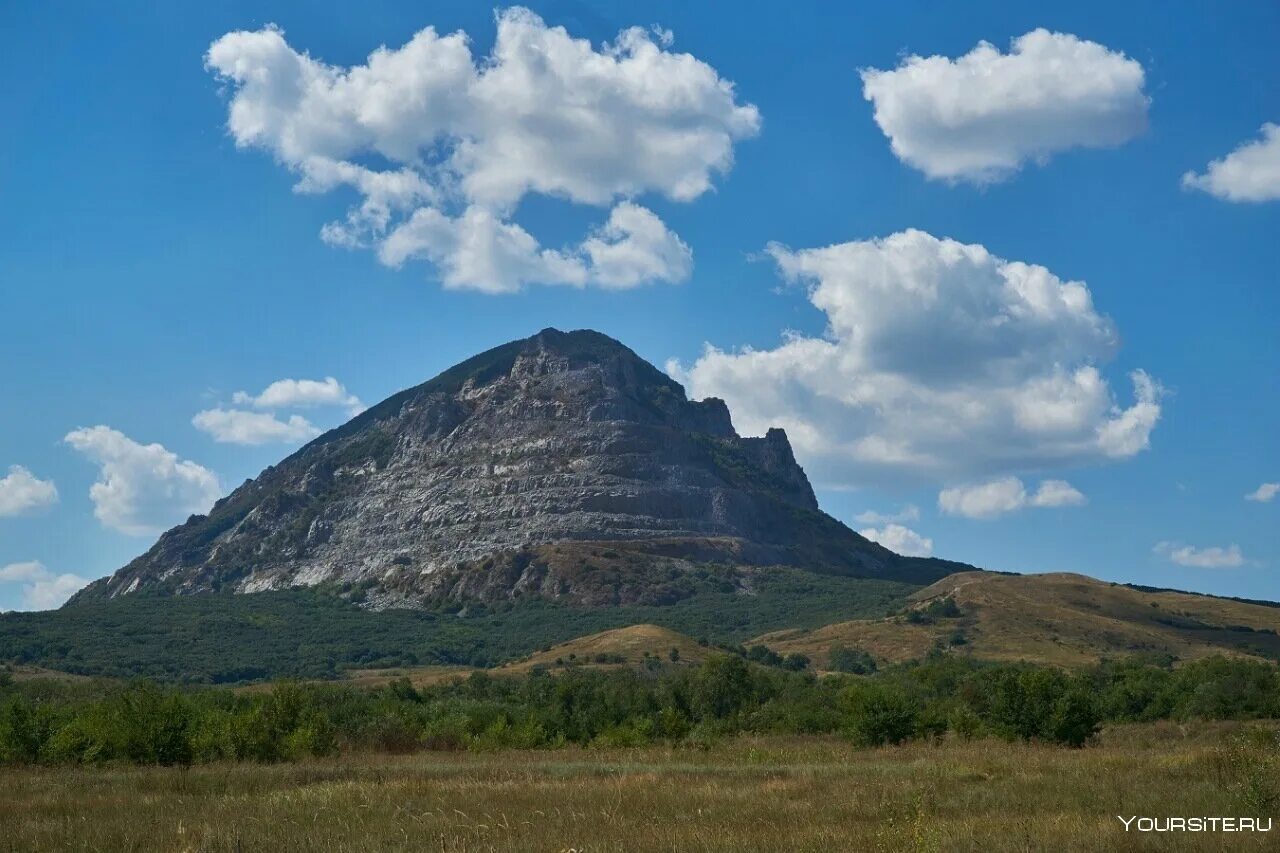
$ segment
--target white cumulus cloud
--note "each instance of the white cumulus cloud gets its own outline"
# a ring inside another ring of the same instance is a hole
[[[1182,176],[1182,185],[1187,188],[1201,190],[1221,199],[1234,202],[1259,202],[1280,200],[1280,125],[1267,123],[1262,126],[1260,139],[1244,143],[1223,158],[1211,162],[1202,175],[1190,170]]]
[[[428,26],[399,48],[380,47],[364,63],[345,68],[329,65],[291,47],[278,27],[227,33],[210,45],[205,63],[231,90],[227,125],[238,146],[266,149],[298,176],[297,192],[323,193],[347,186],[361,197],[343,220],[326,225],[321,236],[333,245],[374,248],[382,262],[394,266],[419,257],[436,265],[446,286],[507,293],[531,282],[622,288],[652,281],[678,282],[688,277],[692,253],[651,211],[634,203],[634,197],[652,192],[678,202],[692,201],[712,188],[713,177],[731,170],[735,142],[757,134],[761,120],[755,106],[739,104],[732,85],[698,58],[669,50],[671,35],[632,27],[598,48],[520,7],[497,12],[495,45],[488,57],[474,57],[465,32],[441,35]],[[529,193],[613,210],[606,222],[575,246],[548,249],[511,217]]]
[[[1035,493],[1030,498],[1028,504],[1033,507],[1048,508],[1070,506],[1079,506],[1087,503],[1087,497],[1065,480],[1044,480],[1040,485]]]
[[[50,480],[40,480],[27,469],[19,465],[11,465],[7,475],[0,479],[0,517],[17,516],[37,511],[51,506],[57,502],[58,494],[54,483]]]
[[[893,70],[864,69],[861,73],[864,97],[873,104],[875,121],[889,139],[895,156],[932,178],[987,183],[1009,177],[1029,161],[1043,161],[1056,152],[1076,147],[1114,147],[1134,137],[1146,129],[1149,98],[1143,93],[1145,72],[1138,62],[1104,46],[1072,35],[1037,29],[1014,39],[1008,54],[984,41],[960,58],[908,56]]]
[[[320,430],[304,417],[294,414],[286,420],[278,419],[274,414],[234,409],[215,408],[198,412],[192,419],[193,426],[212,436],[216,442],[246,445],[258,445],[277,442],[290,443],[305,441],[320,435]]]
[[[744,433],[759,436],[771,425],[785,428],[803,464],[828,486],[858,486],[912,474],[922,478],[955,480],[1127,458],[1146,448],[1161,411],[1161,386],[1140,370],[1132,373],[1135,401],[1121,405],[1098,366],[1113,356],[1119,339],[1111,320],[1097,311],[1084,282],[1063,280],[1042,266],[999,258],[981,247],[910,230],[884,238],[795,251],[775,245],[768,249],[786,280],[807,284],[809,301],[827,315],[828,327],[821,338],[792,333],[775,349],[726,351],[709,346],[689,369],[673,361],[669,369],[698,397],[715,396],[725,399]]]
[[[365,408],[359,398],[348,392],[344,385],[332,376],[319,380],[285,378],[272,382],[263,391],[256,395],[243,391],[233,393],[232,401],[238,405],[248,405],[258,409],[336,407],[346,407],[353,416]]]
[[[1245,563],[1245,559],[1238,545],[1233,544],[1226,547],[1211,547],[1199,548],[1168,541],[1157,543],[1153,550],[1157,553],[1167,556],[1170,561],[1181,566],[1196,568],[1232,568],[1241,566]]]
[[[933,549],[933,541],[902,525],[894,523],[890,523],[878,528],[866,528],[859,531],[862,536],[878,543],[892,551],[904,556],[924,557],[931,556]]]
[[[1048,508],[1085,505],[1087,497],[1064,480],[1043,480],[1034,493],[1029,493],[1020,478],[1009,476],[971,485],[953,487],[941,490],[938,497],[938,506],[944,513],[978,519],[988,519],[1029,507]]]
[[[0,583],[21,583],[22,609],[31,610],[47,610],[59,607],[74,593],[86,585],[89,579],[70,573],[55,574],[38,561],[29,561],[0,566]]]
[[[88,492],[95,508],[95,515],[104,525],[130,535],[153,535],[193,514],[206,512],[222,492],[214,473],[192,461],[182,459],[158,443],[144,445],[134,441],[119,431],[100,425],[75,430],[67,434],[64,441],[99,465],[99,476]]]
[[[898,512],[884,513],[872,510],[865,511],[855,516],[855,521],[860,524],[871,525],[893,523],[899,523],[907,521],[917,521],[920,517],[920,512],[918,507],[912,504],[905,504]]]
[[[1246,500],[1255,502],[1266,503],[1272,501],[1280,491],[1280,483],[1262,483],[1257,489],[1245,496]]]

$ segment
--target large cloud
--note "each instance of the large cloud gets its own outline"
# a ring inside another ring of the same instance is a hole
[[[46,610],[56,608],[65,602],[70,596],[88,583],[89,579],[71,573],[55,574],[38,561],[31,561],[11,564],[0,567],[0,583],[18,583],[22,585],[22,609],[33,610]]]
[[[54,482],[39,479],[23,466],[13,465],[6,476],[0,479],[0,517],[15,516],[37,511],[51,506],[57,502],[58,494]]]
[[[1011,51],[1005,55],[988,42],[980,42],[971,52],[954,60],[943,56],[909,56],[894,70],[863,69],[863,96],[874,104],[874,117],[898,158],[933,178],[986,183],[1008,177],[1029,161],[1047,159],[1051,154],[1075,147],[1110,147],[1124,142],[1145,130],[1149,100],[1144,93],[1144,70],[1138,62],[1096,43],[1039,28],[1013,40]]]
[[[1262,125],[1261,139],[1244,143],[1223,158],[1211,162],[1203,175],[1190,171],[1183,175],[1182,182],[1185,187],[1202,190],[1224,200],[1235,202],[1256,202],[1280,200],[1280,125],[1269,123]]]
[[[676,201],[691,201],[711,189],[714,175],[730,170],[735,142],[756,134],[761,120],[755,106],[738,104],[731,84],[694,56],[669,52],[670,35],[632,27],[598,50],[520,7],[498,12],[496,43],[489,57],[474,58],[464,32],[441,36],[429,26],[399,49],[379,48],[362,66],[332,67],[292,48],[277,28],[228,33],[211,44],[206,65],[232,87],[228,126],[238,145],[267,149],[299,176],[298,192],[326,192],[346,185],[362,197],[344,220],[327,225],[322,236],[332,244],[374,247],[387,265],[423,257],[438,266],[446,286],[504,293],[529,282],[628,287],[651,281],[681,281],[689,275],[691,252],[652,212],[628,200],[650,191]],[[530,192],[594,206],[616,205],[606,224],[575,246],[549,250],[510,217]]]
[[[130,535],[153,535],[193,514],[206,512],[222,492],[217,477],[209,470],[189,460],[183,460],[159,444],[139,444],[118,431],[104,425],[72,431],[65,438],[66,442],[99,465],[99,479],[90,487],[90,497],[95,507],[95,515],[104,525]]]
[[[1146,447],[1160,413],[1161,387],[1141,370],[1132,373],[1136,400],[1126,408],[1119,406],[1098,365],[1117,350],[1117,333],[1110,320],[1096,311],[1085,283],[1060,279],[1044,267],[1000,259],[979,245],[968,245],[912,230],[885,238],[796,251],[774,245],[769,250],[786,279],[808,285],[809,300],[828,317],[827,333],[821,338],[791,333],[777,349],[725,351],[710,346],[688,370],[674,362],[670,369],[698,396],[724,397],[743,432],[759,435],[772,425],[785,427],[803,463],[828,486],[857,485],[914,474],[933,481],[988,476],[1131,457]]]

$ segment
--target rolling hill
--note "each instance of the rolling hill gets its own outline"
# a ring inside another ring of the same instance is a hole
[[[1186,661],[1217,654],[1276,660],[1280,653],[1280,606],[1171,591],[1150,591],[1101,581],[1077,574],[1010,575],[985,572],[963,572],[949,576],[911,595],[904,613],[883,619],[845,621],[810,630],[791,630],[768,633],[756,639],[781,653],[801,652],[823,665],[832,646],[863,649],[882,661],[897,662],[921,657],[939,645],[954,652],[992,661],[1027,661],[1071,666],[1092,663],[1102,658],[1139,654],[1166,655]],[[945,609],[937,604],[949,600],[958,607],[959,616],[934,615]]]

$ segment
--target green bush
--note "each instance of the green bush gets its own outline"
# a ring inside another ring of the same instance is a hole
[[[830,648],[828,655],[828,668],[834,671],[860,675],[870,674],[876,672],[876,664],[874,658],[868,653],[860,649],[851,648],[841,645],[837,645]]]
[[[893,683],[869,683],[849,687],[842,698],[850,714],[847,730],[850,737],[859,745],[870,746],[900,743],[912,737],[916,730],[919,711],[918,703],[910,697],[901,686]]]
[[[1276,714],[1280,693],[1276,665],[1257,661],[1210,659],[1172,669],[1167,661],[1111,662],[1074,674],[1046,667],[986,664],[957,655],[938,655],[857,678],[837,673],[818,679],[813,673],[751,663],[743,654],[715,653],[699,666],[672,665],[655,656],[645,665],[606,670],[580,666],[518,678],[482,674],[417,688],[402,679],[381,688],[283,683],[266,690],[243,693],[217,688],[180,689],[152,684],[69,683],[41,680],[15,682],[0,690],[0,763],[118,763],[179,765],[227,760],[269,762],[352,751],[402,753],[420,750],[481,750],[549,748],[567,744],[625,747],[661,741],[699,747],[739,732],[842,733],[868,747],[948,736],[971,738],[987,734],[1073,746],[1087,745],[1103,720],[1210,717],[1249,719]],[[1241,797],[1263,797],[1260,778],[1276,766],[1265,762],[1236,782]]]

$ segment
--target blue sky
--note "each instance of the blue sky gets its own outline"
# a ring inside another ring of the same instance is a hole
[[[0,14],[0,76],[9,81],[0,133],[0,401],[0,609],[51,606],[83,580],[107,574],[144,550],[182,508],[234,487],[352,410],[423,380],[472,353],[545,327],[601,329],[701,390],[726,395],[740,427],[783,420],[828,512],[862,530],[900,524],[942,556],[1004,571],[1080,571],[1100,578],[1276,600],[1280,498],[1260,486],[1280,481],[1279,299],[1280,167],[1261,127],[1280,120],[1279,8],[1272,4],[1111,4],[883,3],[844,9],[740,3],[729,16],[709,4],[531,3],[524,38],[542,38],[561,25],[597,52],[632,25],[664,69],[688,103],[635,110],[605,86],[591,120],[637,146],[625,155],[584,138],[557,140],[543,86],[517,126],[498,83],[438,86],[441,106],[388,125],[311,126],[322,106],[368,116],[380,94],[327,91],[320,107],[255,96],[236,72],[264,59],[360,67],[380,44],[396,51],[429,25],[441,36],[465,30],[480,75],[497,36],[494,9],[477,3],[362,3],[358,7],[264,2],[208,4],[7,4]],[[454,170],[371,229],[346,217],[371,195],[351,183],[294,191],[321,159],[386,175],[405,168],[396,146],[445,112],[477,142],[465,167],[448,160],[448,135],[417,163],[430,184],[440,163]],[[1024,264],[1045,268],[1056,308],[992,332]],[[472,213],[536,243],[497,267],[463,252]],[[560,181],[545,193],[511,170],[510,145],[528,142],[528,128],[552,128],[525,170]],[[1094,378],[1071,415],[1032,393],[1062,376]],[[993,45],[992,83],[966,84],[955,61],[985,41]],[[205,411],[246,412],[239,435],[267,443],[233,443],[228,424],[192,424]],[[950,259],[928,284],[942,295],[921,309],[918,268]],[[974,427],[946,430],[997,398],[1008,405]],[[266,125],[228,124],[238,96]],[[865,97],[861,68],[887,72],[874,101]],[[1129,374],[1141,369],[1153,382],[1143,410]],[[212,43],[237,30],[259,35],[208,55]],[[383,239],[423,209],[431,225]],[[274,381],[329,378],[343,386],[275,386]],[[673,152],[651,138],[692,127]],[[1067,298],[1074,281],[1088,288],[1089,308]],[[1054,71],[1055,51],[1065,51],[1074,76]],[[953,315],[973,334],[946,341]],[[1061,415],[1075,425],[1053,433],[1042,421]],[[904,455],[873,449],[901,439]],[[1041,43],[1012,41],[1043,27]]]

